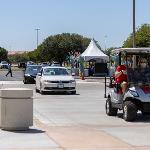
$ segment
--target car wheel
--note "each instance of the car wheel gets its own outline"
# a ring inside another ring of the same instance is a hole
[[[26,84],[27,84],[26,80],[23,80],[23,83]]]
[[[123,105],[123,119],[126,121],[134,121],[136,119],[137,113],[137,108],[135,104],[133,102],[129,101],[125,101]]]
[[[111,98],[108,98],[106,101],[105,107],[106,111],[106,114],[109,116],[116,116],[117,114],[118,109],[117,108],[113,108],[111,102]]]
[[[39,91],[36,86],[35,89],[36,93],[40,92]]]

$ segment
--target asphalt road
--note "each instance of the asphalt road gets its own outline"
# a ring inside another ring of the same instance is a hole
[[[18,71],[12,71],[12,73],[13,77],[10,77],[10,73],[6,78],[5,74],[6,75],[8,71],[6,70],[0,70],[0,81],[23,81],[23,76],[24,72],[20,70]]]
[[[116,138],[121,140],[130,145],[135,146],[150,146],[150,116],[143,116],[139,113],[136,122],[127,122],[122,119],[122,112],[120,111],[117,117],[110,117],[105,114],[104,84],[102,79],[97,82],[88,82],[77,80],[77,95],[61,94],[48,94],[42,95],[34,91],[34,116],[40,120],[40,121],[48,126],[53,127],[81,127],[94,130],[98,132],[103,131],[111,135]],[[11,82],[3,85],[3,86],[8,87],[26,87],[34,89],[34,85],[30,84],[24,85],[22,82],[22,72],[14,72],[13,75],[15,77],[5,77],[5,72],[0,72],[0,80],[3,81],[10,80],[14,80],[13,85]]]

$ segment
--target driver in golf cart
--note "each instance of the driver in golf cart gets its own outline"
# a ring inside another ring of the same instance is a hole
[[[118,88],[122,89],[121,90],[121,94],[124,94],[128,86],[127,79],[127,68],[131,68],[132,66],[132,59],[131,57],[127,57],[127,58],[124,56],[122,56],[121,63],[120,65],[116,67],[115,78],[115,83],[117,84]]]
[[[126,90],[128,85],[127,82],[127,74],[126,70],[127,70],[125,65],[120,65],[116,68],[115,77],[115,81],[120,87],[118,88],[121,88],[122,92],[122,94],[124,94]]]

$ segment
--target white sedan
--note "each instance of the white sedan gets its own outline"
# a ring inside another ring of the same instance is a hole
[[[58,91],[66,92],[70,92],[72,94],[76,94],[76,83],[74,78],[73,77],[65,67],[59,67],[45,66],[47,67],[42,67],[41,72],[37,74],[36,79],[36,92],[38,92],[38,91],[42,94],[46,91],[51,91],[60,92]]]

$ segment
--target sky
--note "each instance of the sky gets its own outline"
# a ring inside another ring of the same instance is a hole
[[[40,29],[38,32],[38,43],[40,44],[49,36],[64,33],[76,33],[89,38],[94,38],[99,44],[103,49],[111,47],[121,47],[123,43],[132,32],[132,10],[133,6],[132,4],[132,0],[0,0],[0,17],[1,21],[0,26],[0,47],[4,47],[7,51],[21,51],[32,50],[36,49],[37,43],[37,30],[34,29]],[[146,23],[150,24],[150,0],[136,0],[136,28],[140,27],[142,24]]]

